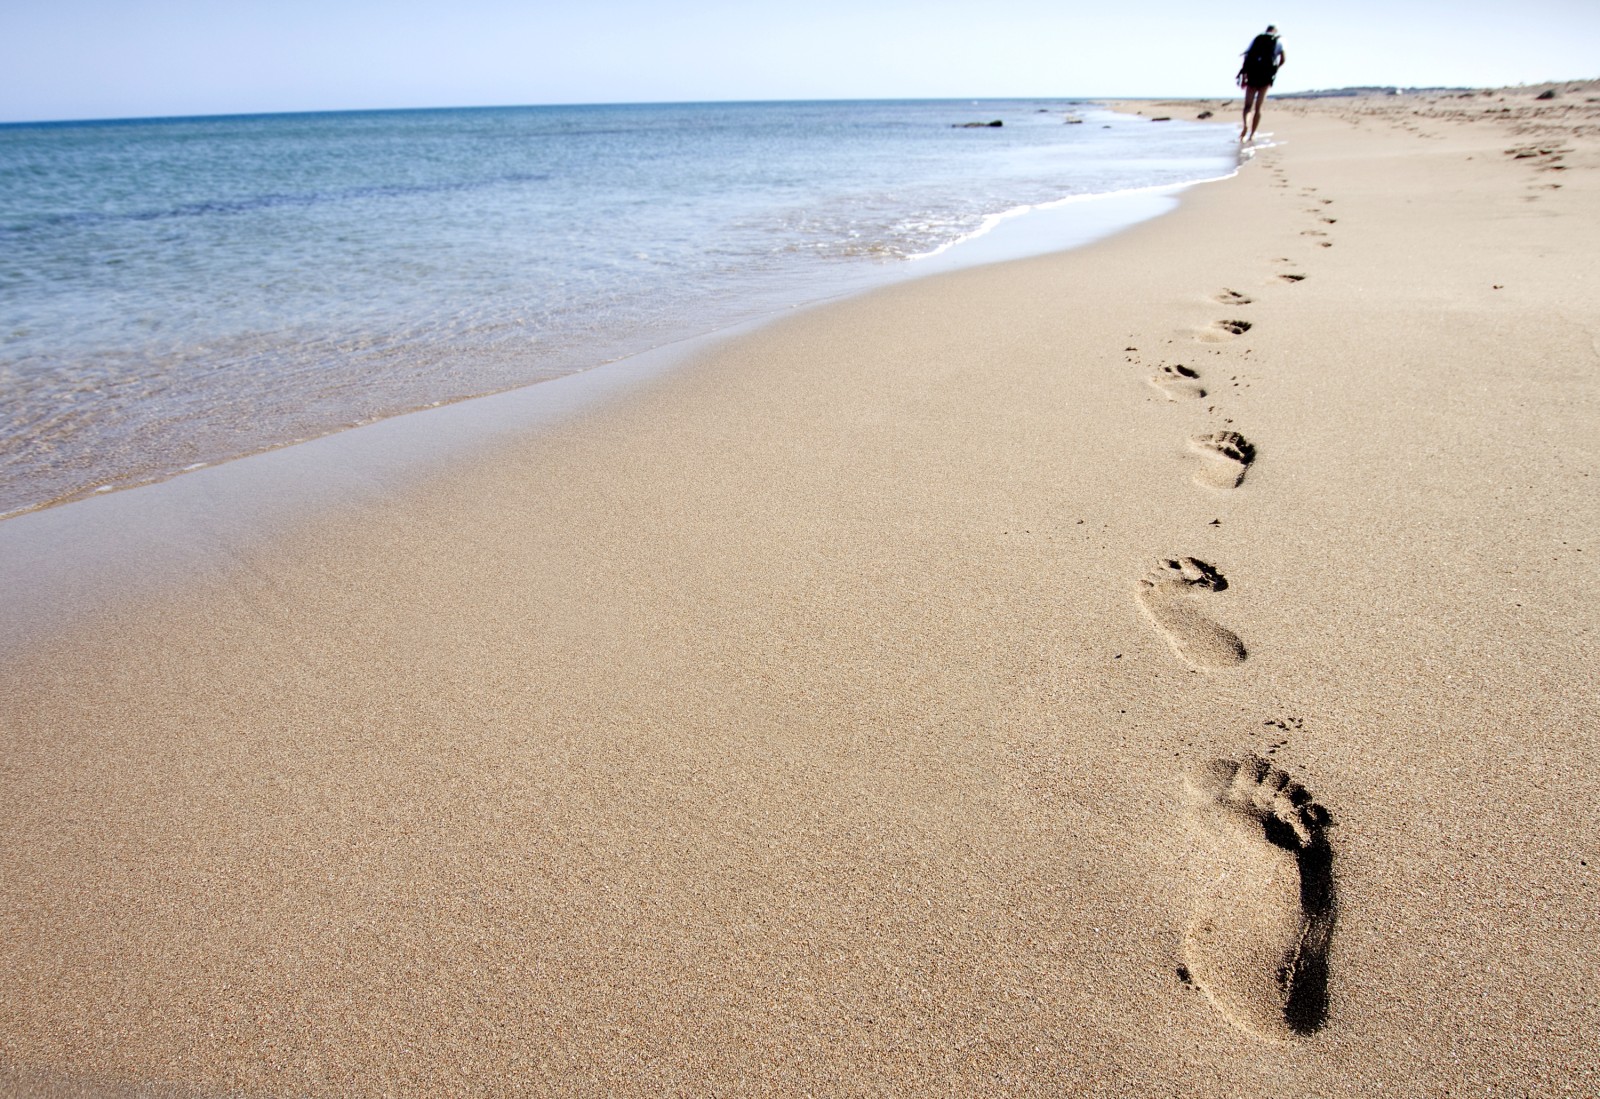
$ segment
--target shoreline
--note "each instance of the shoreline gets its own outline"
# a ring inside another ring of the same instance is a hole
[[[550,424],[239,544],[217,536],[218,566],[169,589],[102,601],[76,624],[3,653],[5,673],[0,972],[0,1085],[41,1094],[150,1089],[199,1094],[592,1093],[1279,1095],[1593,1090],[1595,999],[1571,968],[1597,936],[1597,710],[1600,364],[1592,336],[1600,150],[1593,106],[1562,118],[1527,99],[1504,124],[1466,116],[1457,104],[1268,102],[1266,124],[1284,138],[1224,185],[1190,188],[1177,209],[1082,248],[904,281],[766,322]],[[1318,965],[1270,966],[1286,927]]]
[[[97,487],[0,514],[0,525],[19,517],[87,501],[111,494],[157,485],[194,473],[371,427],[405,417],[424,416],[439,409],[499,399],[554,382],[629,363],[634,360],[693,356],[695,348],[730,338],[799,310],[808,309],[901,282],[969,267],[1068,250],[1114,234],[1170,209],[1174,203],[1162,201],[1190,188],[1231,178],[1225,176],[1111,192],[1071,195],[1054,201],[1017,207],[989,216],[983,227],[932,252],[909,256],[892,266],[851,269],[826,292],[820,282],[802,300],[788,305],[752,306],[743,317],[707,328],[685,321],[681,328],[688,334],[521,385],[450,399],[335,428],[323,433],[155,475],[147,479]],[[1043,227],[1044,239],[1034,236]]]
[[[1175,209],[1184,191],[1233,178],[1229,177],[1067,198],[996,214],[985,228],[935,253],[908,259],[902,268],[826,296],[539,382],[402,413],[134,484],[96,491],[0,517],[0,584],[14,591],[12,613],[0,627],[0,654],[68,625],[104,599],[171,588],[196,571],[231,559],[280,529],[391,492],[449,464],[493,448],[497,440],[542,430],[626,395],[641,384],[792,315],[918,279],[1081,248]],[[204,530],[205,538],[190,542],[179,531]],[[136,500],[120,499],[128,492],[146,493]]]
[[[773,273],[750,269],[739,291],[691,308],[686,302],[670,312],[671,320],[590,332],[588,340],[572,341],[559,319],[554,324],[555,345],[538,353],[531,350],[548,333],[524,332],[520,355],[503,343],[480,347],[474,376],[466,381],[441,372],[428,386],[420,378],[380,398],[329,404],[311,418],[287,417],[258,391],[235,379],[238,390],[217,393],[214,404],[257,403],[274,429],[261,433],[241,428],[232,433],[194,413],[174,413],[185,429],[168,437],[120,439],[123,456],[106,465],[88,460],[75,436],[55,441],[60,467],[36,468],[23,461],[15,470],[17,483],[29,485],[28,495],[7,498],[0,520],[162,481],[202,469],[404,415],[503,393],[723,332],[728,334],[760,320],[937,270],[1071,247],[1149,214],[1127,208],[1156,187],[1068,197],[1102,199],[1068,213],[1055,209],[1061,201],[1015,206],[989,216],[980,227],[931,251],[888,261],[861,256],[848,261],[837,257],[812,270],[803,261]],[[370,340],[387,355],[404,357],[403,344],[386,331],[360,332],[346,332],[355,346]],[[993,233],[1020,216],[1042,226],[1046,238],[1032,243],[1016,231]],[[445,361],[464,352],[441,345],[420,352]],[[386,359],[369,362],[374,379],[384,376]],[[1069,173],[1058,186],[1084,186]],[[134,425],[147,418],[130,411],[126,416]],[[109,450],[119,452],[119,436],[112,435]],[[324,337],[336,342],[345,336],[327,332]],[[1009,247],[996,246],[995,239],[1013,241]],[[325,394],[311,392],[320,401],[329,401]],[[224,351],[219,362],[232,363]],[[81,429],[92,434],[92,421]]]

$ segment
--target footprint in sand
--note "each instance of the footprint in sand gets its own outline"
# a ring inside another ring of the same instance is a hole
[[[1237,431],[1226,430],[1192,437],[1189,447],[1208,461],[1195,475],[1194,480],[1205,487],[1220,489],[1231,489],[1239,486],[1256,455],[1255,447]]]
[[[1278,276],[1282,281],[1293,283],[1303,281],[1307,276],[1303,274],[1285,273]]]
[[[1199,372],[1180,364],[1162,365],[1159,372],[1149,379],[1150,383],[1165,393],[1169,400],[1194,399],[1206,397],[1206,390],[1199,382]]]
[[[1137,599],[1142,609],[1182,660],[1199,669],[1221,668],[1239,664],[1246,659],[1246,649],[1239,637],[1208,618],[1197,605],[1201,596],[1226,589],[1228,583],[1221,573],[1209,564],[1191,557],[1165,560],[1138,584]]]
[[[1239,319],[1228,319],[1217,321],[1199,333],[1197,338],[1209,342],[1216,342],[1231,339],[1251,329],[1252,325],[1250,321]]]
[[[1217,760],[1184,778],[1191,826],[1198,840],[1195,912],[1183,942],[1186,973],[1230,1022],[1260,1038],[1284,1040],[1316,1031],[1326,1018],[1327,952],[1336,912],[1331,853],[1325,834],[1329,815],[1287,774],[1250,755],[1241,761]]]
[[[1242,305],[1251,304],[1253,299],[1243,293],[1230,289],[1225,289],[1215,296],[1214,300],[1221,304],[1228,305]]]

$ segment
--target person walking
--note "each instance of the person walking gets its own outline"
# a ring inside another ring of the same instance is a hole
[[[1255,37],[1243,55],[1243,61],[1236,80],[1245,93],[1240,141],[1253,140],[1260,122],[1262,106],[1277,72],[1285,62],[1285,54],[1275,26],[1270,24],[1263,33]]]

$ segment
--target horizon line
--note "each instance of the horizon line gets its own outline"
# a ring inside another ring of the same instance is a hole
[[[367,107],[342,107],[235,111],[183,114],[147,114],[0,120],[0,128],[40,126],[95,125],[330,115],[562,108],[649,107],[788,104],[988,102],[1021,102],[1042,101],[1079,103],[1231,100],[1241,98],[1236,88],[1228,94],[1144,95],[1095,94],[1049,95],[964,95],[885,97],[841,96],[837,97],[620,100]],[[1358,85],[1274,91],[1274,97],[1281,98],[1388,90],[1399,93],[1508,91],[1595,82],[1595,77],[1577,77],[1501,85],[1409,85],[1364,83]]]
[[[334,108],[246,111],[188,114],[164,114],[62,118],[0,120],[0,127],[139,123],[360,114],[624,107],[740,106],[818,104],[951,103],[1016,103],[1041,102],[1088,103],[1126,101],[1192,100],[1213,99],[1219,96],[1042,95],[958,95],[948,96],[878,97],[827,97],[759,99],[740,98],[720,99],[581,101],[541,103],[463,104],[449,105]]]

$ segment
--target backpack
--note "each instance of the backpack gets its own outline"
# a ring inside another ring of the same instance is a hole
[[[1276,67],[1277,38],[1273,35],[1262,33],[1255,37],[1246,51],[1241,71],[1253,73],[1272,73]]]

